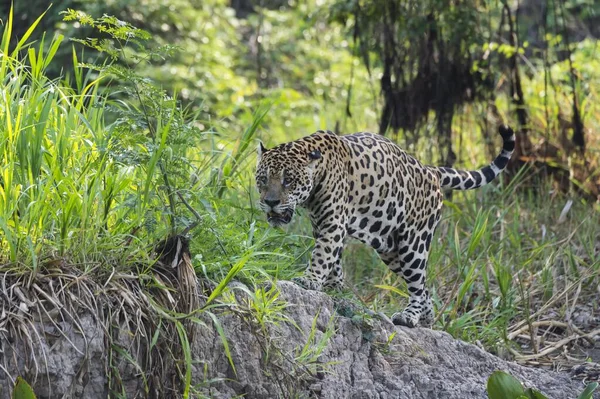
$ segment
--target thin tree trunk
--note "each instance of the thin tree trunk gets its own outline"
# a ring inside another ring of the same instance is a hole
[[[578,77],[575,72],[572,61],[569,37],[565,21],[564,0],[560,1],[560,5],[562,17],[562,31],[565,41],[570,71],[570,80],[572,92],[573,125],[573,131],[572,142],[582,155],[585,153],[585,146],[584,127],[579,110],[576,88],[577,86]]]
[[[517,59],[518,41],[518,34],[515,29],[515,25],[519,22],[515,20],[513,24],[512,12],[506,1],[503,1],[504,10],[507,16],[507,21],[509,29],[509,44],[513,47],[515,51],[508,59],[510,71],[510,80],[511,82],[510,91],[512,102],[515,105],[519,127],[517,134],[517,139],[515,152],[517,157],[530,154],[531,150],[531,143],[528,136],[529,130],[529,118],[524,98],[521,82],[519,67]]]

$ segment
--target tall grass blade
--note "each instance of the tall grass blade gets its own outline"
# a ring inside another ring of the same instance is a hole
[[[2,49],[2,60],[0,68],[0,77],[4,78],[6,75],[6,70],[7,64],[9,60],[9,46],[12,33],[13,17],[13,7],[11,3],[7,22],[6,20],[5,22],[1,45]]]
[[[185,364],[185,372],[184,385],[183,398],[185,399],[189,398],[190,388],[191,388],[192,368],[192,360],[191,349],[187,334],[184,326],[181,322],[176,320],[174,322],[179,336],[180,342],[184,356]]]
[[[242,269],[247,262],[254,254],[250,253],[245,255],[232,266],[228,273],[213,291],[205,303],[204,308],[205,308],[216,298],[221,295],[229,283]]]
[[[469,258],[472,256],[476,249],[479,245],[483,237],[487,230],[487,228],[489,213],[487,212],[478,212],[473,229],[467,252]]]
[[[583,392],[579,395],[577,399],[591,399],[593,398],[593,394],[596,390],[598,388],[599,384],[598,382],[593,382],[589,384],[588,384]]]
[[[31,35],[35,29],[46,13],[52,5],[50,5],[29,27],[23,35],[19,41],[11,54],[11,58],[15,58],[17,54],[24,45]],[[10,22],[12,19],[12,6],[11,8],[11,16],[9,20]],[[7,46],[5,50],[9,49]],[[8,52],[6,51],[6,55]]]
[[[407,293],[402,291],[396,287],[388,285],[380,284],[382,285],[375,285],[376,288],[387,290],[392,292],[402,297],[408,298],[409,296]]]
[[[235,375],[237,376],[237,372],[232,357],[228,341],[222,326],[219,320],[216,315],[211,312],[205,312],[211,318],[223,345],[227,359]]]
[[[112,349],[120,355],[132,365],[140,373],[137,373],[141,376],[144,386],[144,390],[147,395],[149,391],[149,387],[145,371],[133,358],[130,353],[123,349],[117,345],[112,345]]]
[[[44,58],[43,67],[43,69],[46,69],[54,58],[55,55],[64,39],[64,35],[60,34],[59,34],[53,38],[52,43],[47,54]]]
[[[271,104],[262,104],[254,113],[252,123],[244,132],[242,136],[239,140],[238,146],[233,157],[226,161],[223,167],[224,181],[235,176],[236,172],[240,165],[242,157],[247,156],[247,151],[261,124],[271,108]],[[226,187],[223,181],[221,185],[217,190],[216,197],[221,198]]]

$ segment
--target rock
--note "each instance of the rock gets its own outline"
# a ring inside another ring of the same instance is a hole
[[[336,316],[333,298],[323,293],[305,290],[291,283],[282,281],[277,284],[283,298],[289,303],[286,314],[297,323],[298,328],[283,322],[271,332],[278,350],[285,354],[292,354],[305,344],[310,333],[312,322],[316,316],[317,335],[321,336],[326,331],[330,318],[334,317],[335,333],[318,359],[326,371],[310,380],[297,379],[291,387],[276,383],[276,377],[260,372],[266,367],[261,352],[252,341],[251,334],[238,317],[231,315],[221,318],[238,372],[238,381],[246,381],[241,390],[237,383],[224,381],[213,386],[212,398],[228,398],[233,393],[240,395],[245,393],[247,398],[286,398],[297,392],[301,397],[368,399],[401,398],[486,398],[486,380],[494,370],[504,370],[519,379],[527,387],[538,389],[550,398],[576,398],[584,388],[581,382],[571,380],[567,374],[524,367],[500,359],[471,344],[456,340],[444,332],[427,329],[398,327],[387,322],[374,319],[359,326],[352,317]],[[217,360],[215,353],[219,353],[220,342],[213,340],[217,347],[200,349],[200,353],[212,353],[213,370],[223,370],[224,359]],[[215,371],[212,377],[231,377],[231,374]],[[388,337],[395,335],[388,345]]]
[[[35,331],[31,328],[21,333],[29,335],[33,339],[29,342],[30,346],[24,346],[21,340],[0,341],[0,399],[9,399],[13,384],[7,373],[14,379],[18,376],[24,377],[33,387],[38,398],[107,398],[105,359],[106,353],[104,335],[92,315],[86,314],[77,319],[78,327],[74,323],[64,322],[48,323],[42,327],[38,324]]]
[[[225,354],[223,343],[210,317],[202,317],[204,325],[197,327],[192,344],[193,368],[192,379],[193,393],[213,398],[227,398],[242,396],[249,399],[298,397],[305,398],[393,399],[398,398],[486,398],[485,388],[488,376],[495,370],[507,371],[529,387],[534,387],[552,398],[575,398],[584,389],[581,382],[571,380],[567,374],[523,367],[500,359],[475,346],[453,339],[448,333],[427,329],[398,327],[372,313],[363,317],[343,304],[339,307],[328,294],[303,289],[290,282],[277,282],[280,292],[278,305],[287,303],[284,320],[276,313],[264,313],[267,321],[261,325],[257,320],[257,313],[248,306],[247,293],[237,288],[235,297],[239,305],[213,310],[226,337],[235,367],[234,371]],[[35,326],[40,337],[29,347],[0,341],[0,399],[9,398],[11,384],[7,372],[14,378],[22,374],[33,386],[39,398],[107,398],[108,392],[106,341],[95,317],[82,311],[79,316],[77,329],[65,322],[59,324],[64,334],[40,334],[40,325]],[[131,363],[121,359],[117,367],[128,397],[143,397],[139,371]],[[38,366],[20,361],[31,350],[38,354]],[[119,338],[123,347],[128,347],[127,334]],[[344,309],[344,317],[337,313],[337,308]],[[42,326],[50,333],[51,324]],[[134,358],[141,364],[143,355]]]

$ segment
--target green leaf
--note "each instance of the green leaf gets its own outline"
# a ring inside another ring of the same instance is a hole
[[[490,399],[518,399],[522,396],[527,397],[521,383],[515,378],[507,373],[501,371],[497,371],[492,374],[488,380],[487,387],[488,394]]]
[[[175,324],[180,340],[181,347],[184,355],[185,363],[185,368],[183,397],[185,399],[189,398],[190,388],[191,390],[192,366],[192,360],[191,349],[188,337],[185,328],[181,322],[175,320]]]
[[[471,257],[480,243],[487,229],[488,217],[487,212],[478,212],[475,222],[474,230],[471,236],[471,239],[468,248],[468,257]]]
[[[16,383],[13,392],[12,399],[36,399],[36,396],[31,386],[21,377],[17,377]]]
[[[583,392],[579,395],[577,399],[592,399],[592,395],[599,385],[596,381],[592,383],[588,384]]]
[[[12,32],[13,20],[13,6],[11,6],[8,17],[8,21],[4,23],[5,28],[2,36],[2,40],[1,45],[3,54],[2,58],[2,62],[0,68],[0,76],[4,77],[6,69],[9,50],[9,46]]]
[[[204,308],[205,308],[216,298],[223,292],[231,280],[239,273],[250,258],[256,254],[249,253],[245,255],[236,262],[229,271],[225,277],[215,288],[205,303]]]
[[[526,391],[526,396],[524,396],[528,399],[548,399],[547,396],[544,395],[540,392],[531,388],[528,388]]]
[[[132,365],[139,373],[142,379],[144,387],[144,392],[147,393],[149,392],[149,385],[144,370],[137,361],[133,358],[131,354],[126,350],[122,348],[117,345],[112,345],[111,348],[120,355]]]
[[[225,351],[226,356],[230,364],[235,375],[237,376],[235,365],[233,361],[228,342],[223,328],[221,324],[216,315],[211,312],[205,312],[213,321],[215,327],[218,333]]]
[[[60,45],[64,39],[64,35],[60,34],[59,34],[54,37],[54,38],[51,44],[51,46],[44,60],[44,68],[48,67],[48,66],[54,57]]]
[[[14,47],[13,51],[10,57],[15,58],[18,52],[25,44],[25,43],[29,38],[39,23],[50,8],[53,5],[51,4],[30,26],[27,30],[21,37],[15,48]],[[12,8],[11,10],[11,21],[12,19]]]
[[[408,298],[410,296],[405,292],[402,291],[396,287],[388,285],[375,285],[376,288],[387,290],[392,292],[400,296]]]

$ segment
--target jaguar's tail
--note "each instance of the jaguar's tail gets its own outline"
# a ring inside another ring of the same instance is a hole
[[[515,136],[513,130],[505,125],[499,126],[499,132],[503,139],[503,148],[499,155],[495,158],[491,164],[478,170],[470,171],[459,170],[447,167],[431,167],[440,175],[441,187],[459,190],[465,190],[478,188],[489,183],[493,180],[504,170],[514,151],[515,145]]]

